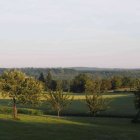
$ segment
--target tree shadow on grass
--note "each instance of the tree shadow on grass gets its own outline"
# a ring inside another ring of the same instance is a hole
[[[136,112],[134,105],[134,101],[133,103],[134,97],[130,95],[131,96],[122,96],[116,97],[111,99],[111,103],[109,104],[109,108],[106,110],[98,114],[100,115],[97,116],[110,117],[129,117],[133,118],[135,116]],[[76,99],[77,100],[74,100],[70,106],[63,111],[61,115],[68,116],[84,116],[86,117],[90,115],[89,111],[84,100],[80,100]],[[18,108],[25,108],[38,109],[43,111],[44,113],[45,114],[56,115],[56,112],[52,110],[50,106],[45,102],[40,106],[38,107],[20,106],[18,104]],[[13,106],[9,104],[9,100],[7,99],[0,99],[0,105],[3,106],[11,106],[9,107]],[[116,96],[115,94],[114,96]]]
[[[53,118],[51,121],[46,118],[46,120],[45,122],[41,122],[35,121],[37,122],[25,122],[21,120],[22,121],[18,121],[10,120],[0,119],[0,139],[3,140],[43,140],[70,140],[74,138],[75,138],[78,140],[86,139],[86,133],[88,133],[88,131],[86,130],[91,129],[91,127],[86,126],[89,129],[87,129],[86,129],[83,122],[83,124],[78,122],[64,120],[64,122],[60,118],[60,122],[59,119]],[[84,130],[85,132],[85,137],[84,135],[82,136],[79,134]],[[89,140],[90,139],[92,139],[92,136],[90,132]],[[83,129],[80,131],[81,127]]]
[[[44,117],[40,117],[23,115],[22,116],[20,121],[7,120],[5,119],[0,119],[0,140],[94,140],[92,139],[99,140],[110,140],[114,139],[117,140],[122,139],[135,140],[139,135],[139,131],[140,127],[131,126],[130,124],[123,123],[124,121],[122,120],[122,126],[119,126],[119,124],[115,126],[114,127],[113,119],[110,123],[110,121],[105,119],[89,120],[89,118],[78,118],[80,119],[71,117],[61,118],[59,119],[55,117],[47,117],[49,116]]]

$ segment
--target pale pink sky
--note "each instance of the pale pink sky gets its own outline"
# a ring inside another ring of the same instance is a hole
[[[140,21],[140,1],[138,0],[74,0],[69,1],[65,0],[26,0],[22,1],[16,0],[5,0],[0,2],[0,67],[64,67],[79,66],[123,68],[140,68],[140,27],[139,29]]]

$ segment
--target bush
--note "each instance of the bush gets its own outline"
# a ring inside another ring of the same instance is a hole
[[[35,115],[43,115],[43,111],[35,109],[29,109],[23,108],[19,108],[18,111],[18,113],[22,114]]]
[[[43,115],[43,111],[35,109],[19,108],[18,109],[18,113],[22,114],[35,115]],[[3,114],[11,114],[13,111],[14,110],[10,107],[0,107],[0,113]]]
[[[3,114],[8,114],[12,113],[12,108],[8,107],[0,107],[0,113]]]

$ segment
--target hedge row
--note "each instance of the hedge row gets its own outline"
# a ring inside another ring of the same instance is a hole
[[[18,113],[21,114],[35,115],[43,115],[43,111],[35,109],[19,108],[18,109]],[[13,111],[14,110],[10,107],[2,107],[4,106],[0,107],[0,114],[11,114]]]

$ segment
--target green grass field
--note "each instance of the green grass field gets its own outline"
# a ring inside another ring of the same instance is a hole
[[[135,107],[134,104],[134,96],[133,94],[129,94],[123,93],[125,94],[120,94],[114,93],[116,94],[108,94],[104,95],[104,98],[108,98],[110,101],[110,102],[109,106],[107,110],[100,113],[99,115],[106,116],[112,116],[133,117],[136,113]],[[62,112],[63,115],[69,115],[82,116],[89,115],[89,112],[87,107],[85,103],[85,96],[83,95],[74,95],[74,100],[71,105]],[[34,109],[38,109],[43,111],[45,115],[52,115],[56,114],[50,107],[45,101],[42,105]],[[5,99],[1,98],[0,101],[0,106],[12,106],[12,104],[9,104],[9,99]],[[21,108],[26,108],[26,106],[17,106]],[[27,108],[29,108],[28,106]]]
[[[127,140],[138,140],[140,137],[139,129],[140,131],[140,125],[132,124],[129,119],[120,119],[112,118],[114,119],[107,118],[103,118],[73,117],[57,118],[49,116],[37,116],[19,115],[20,119],[19,121],[15,121],[11,120],[11,116],[7,115],[0,115],[0,139],[3,140],[47,140],[45,139],[52,140],[73,140],[71,139],[80,140],[122,140],[120,139]]]
[[[107,110],[100,113],[101,115],[105,115],[120,116],[134,116],[132,115],[136,114],[136,110],[134,104],[134,95],[132,94],[108,94],[103,96],[105,97],[103,98],[106,98],[110,100],[109,106]],[[85,103],[85,97],[81,95],[80,96],[76,96],[74,101],[71,105],[64,113],[69,114],[89,114],[88,109]]]
[[[140,124],[132,124],[131,119],[123,118],[115,118],[99,117],[95,118],[89,117],[64,117],[58,118],[54,116],[50,116],[46,115],[42,116],[24,115],[19,114],[20,120],[17,121],[13,120],[11,114],[0,114],[0,140],[57,140],[95,140],[122,140],[120,139],[127,140],[136,140],[140,139]],[[111,99],[110,106],[107,111],[101,113],[101,115],[105,115],[126,116],[134,116],[136,112],[133,102],[134,98],[133,94],[108,94],[103,97]],[[69,115],[79,115],[88,114],[88,110],[85,104],[85,99],[83,95],[75,95],[75,98],[73,102],[63,113]],[[42,111],[47,114],[53,114],[48,105],[45,103],[39,107],[35,109],[43,110]],[[0,107],[4,107],[11,106],[9,103],[9,99],[2,99],[1,97],[0,103]],[[26,106],[18,106],[21,108]]]

